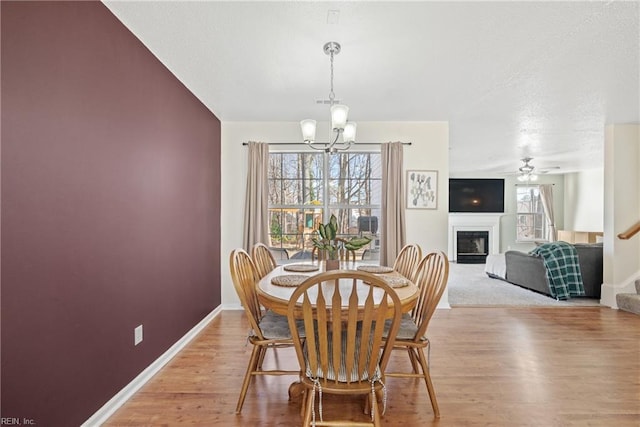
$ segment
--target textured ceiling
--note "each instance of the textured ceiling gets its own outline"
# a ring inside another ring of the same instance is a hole
[[[188,2],[170,1],[105,2],[108,8],[222,121],[297,121],[303,118],[328,119],[328,108],[314,102],[329,97],[329,59],[321,50],[326,41],[338,41],[343,50],[335,59],[335,96],[350,106],[350,121],[448,121],[450,132],[450,174],[476,173],[497,174],[517,169],[521,157],[530,156],[536,168],[559,166],[553,172],[566,172],[603,167],[604,125],[614,123],[639,123],[640,119],[640,5],[639,1],[617,2]]]

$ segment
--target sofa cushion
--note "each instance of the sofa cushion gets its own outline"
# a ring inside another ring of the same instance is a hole
[[[506,268],[505,253],[499,254],[490,254],[486,256],[485,272],[489,277],[503,279],[503,281],[506,277]]]

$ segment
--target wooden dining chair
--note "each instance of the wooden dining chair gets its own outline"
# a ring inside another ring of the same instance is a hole
[[[252,377],[259,375],[299,375],[299,370],[263,370],[261,366],[268,348],[292,347],[293,343],[286,316],[279,315],[269,310],[263,312],[258,300],[256,289],[256,284],[259,279],[256,268],[249,254],[242,249],[236,249],[231,252],[230,259],[230,270],[233,283],[250,325],[250,330],[247,341],[253,346],[252,351],[242,385],[236,409],[236,414],[241,412],[248,388]]]
[[[415,276],[416,268],[421,260],[422,258],[422,248],[417,244],[407,244],[399,252],[394,262],[393,269],[415,283]]]
[[[251,249],[251,257],[255,265],[259,278],[260,279],[264,277],[274,269],[277,267],[277,262],[269,249],[265,244],[258,242]]]
[[[429,370],[430,354],[430,342],[426,335],[429,323],[446,287],[449,271],[449,263],[446,255],[442,251],[430,253],[421,261],[416,270],[416,283],[420,290],[418,300],[415,307],[410,313],[403,315],[400,328],[395,338],[394,349],[403,349],[407,351],[412,365],[412,372],[388,372],[387,377],[404,377],[423,378],[425,382],[435,417],[440,418],[440,413],[436,398],[435,391]],[[424,352],[427,347],[427,358]]]
[[[382,278],[366,272],[342,270],[321,273],[307,279],[293,292],[288,304],[288,319],[301,372],[301,381],[305,389],[302,409],[304,426],[315,425],[347,426],[360,425],[370,425],[379,426],[381,413],[378,403],[378,396],[382,394],[385,403],[384,373],[401,317],[401,305],[398,295]],[[322,409],[322,394],[347,395],[359,395],[366,398],[366,407],[370,409],[371,423],[356,423],[352,420],[339,420],[325,421]],[[304,345],[295,322],[303,323],[301,329],[305,334]],[[382,339],[386,325],[390,330],[388,340]],[[358,286],[366,288],[359,298],[357,291]],[[378,304],[374,300],[374,293],[379,294]],[[320,419],[316,421],[316,411]],[[319,400],[316,405],[316,394]]]

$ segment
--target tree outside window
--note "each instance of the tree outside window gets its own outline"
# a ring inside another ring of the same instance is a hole
[[[532,185],[528,186],[517,186],[516,196],[517,200],[516,241],[523,242],[539,241],[546,240],[544,212],[538,185]]]
[[[372,226],[373,216],[377,222],[380,216],[381,192],[381,176],[380,153],[362,153],[348,152],[331,154],[320,152],[318,153],[271,153],[269,168],[269,205],[271,246],[283,248],[291,255],[309,252],[313,249],[311,239],[315,234],[318,226],[333,214],[338,218],[338,232],[340,236],[347,237],[364,234],[373,238],[372,244],[360,250],[362,252],[376,247],[380,240],[377,228]]]

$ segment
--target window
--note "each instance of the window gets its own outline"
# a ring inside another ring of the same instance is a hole
[[[545,219],[542,202],[540,197],[539,186],[535,185],[531,186],[516,186],[517,204],[516,241],[536,241],[545,240]]]
[[[363,253],[366,249],[369,256],[379,246],[378,223],[380,216],[381,192],[381,176],[380,153],[363,153],[349,152],[329,154],[322,152],[303,153],[270,153],[269,176],[269,206],[271,246],[285,248],[292,258],[309,256],[313,247],[311,240],[320,223],[326,223],[331,214],[335,214],[338,219],[339,235],[343,237],[366,235],[373,239],[371,244],[358,252]]]

